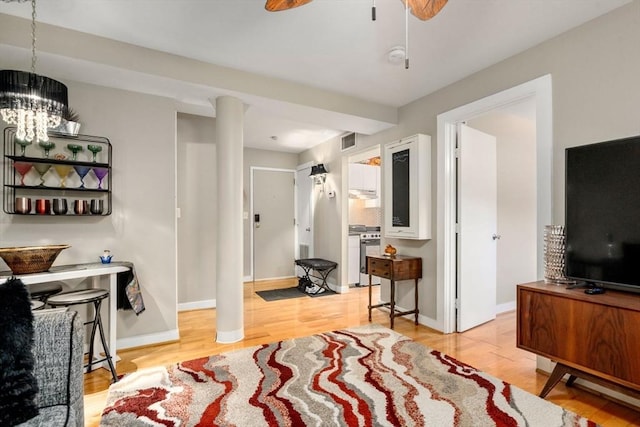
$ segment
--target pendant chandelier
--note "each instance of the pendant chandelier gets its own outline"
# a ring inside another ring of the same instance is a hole
[[[68,107],[67,87],[60,82],[35,73],[36,59],[36,0],[31,0],[32,10],[32,53],[31,72],[12,70],[0,70],[0,113],[4,122],[17,126],[16,139],[32,142],[48,141],[47,129],[56,127],[60,124],[63,113]],[[2,0],[6,2],[15,1],[21,2],[25,0]]]

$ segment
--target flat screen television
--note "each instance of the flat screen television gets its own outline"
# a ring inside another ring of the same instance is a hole
[[[640,293],[640,136],[575,147],[566,149],[566,215],[565,220],[566,242],[565,273],[568,278],[592,285],[631,291]]]

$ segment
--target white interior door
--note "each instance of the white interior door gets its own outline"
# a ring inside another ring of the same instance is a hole
[[[497,230],[497,171],[496,138],[460,123],[458,130],[458,231],[457,297],[458,301],[457,320],[457,330],[461,332],[491,320],[495,318],[496,304],[496,258]]]
[[[253,169],[253,208],[254,280],[294,277],[295,244],[294,209],[294,175],[293,171],[262,169]]]

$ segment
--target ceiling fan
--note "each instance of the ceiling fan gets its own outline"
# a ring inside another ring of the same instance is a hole
[[[401,0],[402,3],[407,5],[413,15],[422,20],[427,20],[437,15],[447,2],[447,0]],[[285,10],[304,5],[312,1],[313,0],[266,0],[265,9],[272,12]],[[373,16],[375,21],[375,0],[374,1]]]

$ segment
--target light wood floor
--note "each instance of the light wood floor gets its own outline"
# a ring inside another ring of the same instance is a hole
[[[281,301],[265,302],[254,291],[294,286],[295,280],[245,283],[245,340],[234,344],[219,344],[215,342],[215,309],[180,312],[178,319],[181,339],[177,342],[120,351],[121,360],[117,365],[118,374],[124,374],[148,367],[168,364],[255,345],[322,332],[367,324],[367,288],[352,288],[349,293],[313,298],[306,297]],[[395,331],[440,351],[537,395],[548,377],[535,372],[535,355],[516,348],[516,320],[514,312],[499,315],[496,320],[461,334],[443,334],[404,319],[396,319]],[[560,384],[547,396],[548,400],[586,417],[604,426],[640,426],[640,413],[590,393]],[[85,376],[85,425],[97,427],[105,402],[110,376],[107,370],[99,369]],[[373,322],[388,326],[388,317],[384,311],[374,310]],[[374,300],[377,300],[378,287],[374,287]]]

